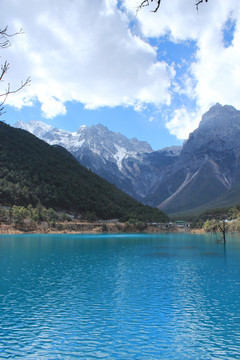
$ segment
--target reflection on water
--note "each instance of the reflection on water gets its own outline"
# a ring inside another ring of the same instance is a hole
[[[146,235],[124,235],[86,236],[82,235],[8,236],[0,236],[0,359],[22,358],[27,359],[195,359],[238,359],[240,352],[240,241],[239,237],[229,239],[224,254],[224,247],[218,245],[212,236],[178,234]]]

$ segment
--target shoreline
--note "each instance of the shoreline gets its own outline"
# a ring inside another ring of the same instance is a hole
[[[93,234],[105,234],[128,233],[170,233],[183,232],[195,234],[203,234],[206,232],[202,229],[191,229],[183,227],[175,227],[167,228],[166,226],[162,226],[148,225],[143,228],[137,226],[137,225],[122,223],[109,223],[105,224],[101,223],[78,223],[74,225],[78,228],[74,229],[70,227],[70,225],[68,229],[67,226],[69,224],[61,224],[67,228],[60,229],[52,228],[47,227],[46,224],[37,225],[33,228],[25,229],[17,228],[12,225],[6,224],[0,224],[0,235],[10,235],[33,234]]]

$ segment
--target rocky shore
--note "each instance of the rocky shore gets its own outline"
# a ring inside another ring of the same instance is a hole
[[[165,224],[144,224],[140,223],[134,224],[129,223],[111,222],[62,222],[57,224],[53,227],[49,226],[45,221],[41,223],[32,225],[16,226],[12,224],[6,224],[4,223],[0,224],[0,234],[40,234],[65,234],[63,233],[71,234],[82,233],[86,234],[113,233],[149,233],[172,232],[194,232],[196,231],[189,228],[183,227],[172,226],[170,227]],[[197,232],[205,232],[202,230],[198,230]]]

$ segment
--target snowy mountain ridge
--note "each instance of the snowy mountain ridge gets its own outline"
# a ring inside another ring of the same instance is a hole
[[[112,132],[102,125],[88,127],[83,125],[75,132],[60,130],[40,122],[33,121],[26,124],[19,122],[15,125],[29,131],[52,145],[57,143],[68,149],[79,162],[133,197],[146,204],[157,207],[170,214],[193,209],[226,204],[230,201],[240,203],[240,195],[238,191],[240,187],[240,111],[229,105],[216,104],[204,114],[198,128],[190,134],[182,147],[171,147],[155,151],[146,142],[135,139],[128,139],[119,133]]]
[[[150,145],[146,142],[137,140],[136,138],[128,139],[122,134],[109,131],[107,128],[100,124],[95,126],[87,127],[86,125],[82,125],[76,132],[71,132],[64,130],[55,128],[40,121],[34,121],[34,120],[24,124],[22,121],[18,121],[14,126],[28,131],[51,145],[60,145],[64,147],[69,151],[75,155],[81,151],[90,151],[95,154],[100,156],[103,160],[110,161],[116,164],[121,172],[123,167],[122,161],[130,157],[136,158],[139,153],[149,153],[153,151]]]

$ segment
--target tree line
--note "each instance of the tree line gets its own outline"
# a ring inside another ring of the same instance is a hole
[[[126,221],[132,218],[148,222],[163,222],[168,220],[168,217],[158,209],[143,205],[100,177],[79,164],[69,152],[60,146],[51,146],[40,140],[31,134],[23,130],[10,127],[2,122],[0,122],[0,204],[12,207],[14,205],[28,207],[29,204],[35,207],[39,204],[47,208],[51,208],[57,211],[62,211],[81,214],[85,218],[87,213],[94,213],[97,219],[118,219],[122,221]]]

